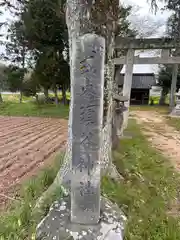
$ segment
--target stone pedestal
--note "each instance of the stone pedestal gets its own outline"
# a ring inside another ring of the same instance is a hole
[[[36,238],[38,240],[75,240],[79,239],[86,240],[123,240],[123,234],[124,226],[126,218],[120,210],[117,205],[113,204],[105,198],[101,198],[101,209],[100,220],[98,224],[93,225],[89,225],[75,224],[70,221],[70,196],[55,202],[50,209],[49,213],[41,222],[37,227]]]
[[[176,116],[179,117],[180,115],[180,88],[177,94],[176,92],[176,105],[174,109],[172,111],[170,115],[172,116]]]

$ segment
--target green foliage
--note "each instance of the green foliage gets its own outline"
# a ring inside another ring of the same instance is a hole
[[[178,12],[179,10],[180,1],[178,0],[166,0],[167,6],[165,7],[169,10],[172,10]]]
[[[57,156],[53,164],[44,169],[39,172],[38,176],[32,178],[28,181],[22,185],[20,190],[18,193],[19,197],[17,198],[20,200],[15,200],[11,205],[8,211],[0,214],[0,226],[1,240],[16,240],[31,239],[35,239],[35,230],[37,225],[40,221],[47,213],[52,202],[58,198],[62,197],[62,192],[60,187],[56,189],[46,201],[42,210],[38,212],[33,211],[37,200],[48,187],[52,184],[61,164],[62,164],[63,154]]]
[[[9,40],[4,42],[4,43],[6,50],[5,54],[2,54],[2,57],[4,60],[11,61],[12,66],[13,65],[15,64],[21,68],[24,68],[25,66],[26,54],[27,56],[28,50],[27,44],[25,33],[25,28],[23,23],[21,20],[17,20],[12,22],[8,25],[8,29],[7,40]]]
[[[48,49],[47,52],[42,52],[44,53],[40,54],[39,58],[37,61],[36,66],[34,72],[36,78],[38,79],[39,83],[43,88],[48,89],[52,88],[53,90],[58,87],[66,86],[66,90],[69,86],[70,82],[69,65],[64,59],[62,55],[52,49]]]
[[[11,64],[7,70],[6,70],[8,86],[9,86],[9,90],[13,92],[22,90],[22,86],[26,69],[25,68],[26,60],[26,56],[28,52],[27,42],[25,38],[25,30],[23,22],[20,20],[16,20],[11,23],[8,27],[8,29],[7,42],[4,42],[5,48],[6,49],[5,54],[2,54],[1,57],[4,60],[9,61],[12,63]],[[22,100],[22,95],[20,95],[20,103]]]
[[[6,55],[2,56],[4,60],[9,60],[13,65],[15,64],[21,68],[25,69],[25,66],[31,66],[34,70],[33,79],[24,81],[24,78],[20,79],[23,81],[22,90],[26,96],[32,95],[35,96],[40,86],[46,90],[50,89],[58,88],[62,85],[68,87],[70,82],[69,75],[69,64],[64,60],[63,55],[64,50],[67,54],[68,46],[68,34],[64,14],[64,8],[65,0],[61,1],[57,0],[45,0],[47,1],[32,0],[28,1],[24,0],[17,0],[17,4],[14,5],[7,1],[4,1],[4,5],[14,11],[18,19],[10,24],[8,30],[8,42],[5,43],[6,47]]]
[[[163,89],[164,94],[166,95],[169,91],[171,87],[172,76],[173,66],[169,65],[168,65],[161,67],[158,75],[158,85],[162,87]],[[177,82],[177,86],[180,86],[180,71],[178,71]]]
[[[25,57],[24,64],[30,64],[34,71],[34,76],[35,80],[26,81],[22,89],[25,95],[34,95],[39,86],[43,87],[47,94],[47,90],[51,89],[55,92],[60,87],[64,92],[70,85],[70,76],[69,65],[65,60],[63,53],[65,52],[68,59],[68,33],[65,21],[65,7],[64,9],[65,0],[47,0],[43,1],[35,0],[18,0],[16,5],[11,3],[7,0],[3,0],[5,6],[14,11],[18,19],[19,20],[13,22],[9,27],[9,35],[8,35],[10,42],[6,45],[7,52],[12,54],[6,54],[7,61],[11,57],[12,63],[23,63],[23,56]],[[131,7],[123,8],[125,7],[119,7],[119,1],[110,0],[106,1],[99,0],[93,5],[92,16],[96,30],[97,28],[97,21],[101,32],[104,31],[104,25],[110,31],[108,36],[105,32],[105,36],[109,38],[111,31],[115,31],[115,35],[125,36],[134,34],[130,29],[130,24],[127,18],[131,11]],[[111,23],[113,18],[117,25],[112,29]]]
[[[122,7],[122,5],[119,10],[119,19],[115,33],[116,36],[129,37],[135,37],[137,34],[137,32],[136,32],[132,29],[130,25],[131,25],[130,20],[129,22],[128,18],[130,15],[132,11],[132,7],[130,6],[126,7]]]
[[[178,17],[176,13],[172,13],[172,14],[169,18],[167,24],[167,35],[169,36],[173,36],[175,38],[179,38],[179,31],[180,27],[177,25],[179,25],[178,21]]]
[[[179,9],[180,5],[180,0],[174,0],[176,1],[171,0],[167,0],[167,4],[166,9],[170,10],[172,14],[171,15],[168,19],[167,24],[167,35],[176,39],[176,38],[179,39],[180,37],[180,13]],[[176,53],[178,53],[178,51],[180,50],[176,49]]]
[[[26,12],[20,17],[23,19],[26,30],[26,36],[28,43],[29,49],[33,50],[33,56],[35,61],[34,76],[38,81],[39,85],[43,87],[46,90],[51,89],[55,90],[63,85],[68,87],[70,80],[69,71],[69,67],[68,63],[64,60],[63,51],[67,52],[68,46],[68,34],[66,26],[65,21],[64,15],[62,15],[62,7],[63,1],[60,5],[58,0],[54,0],[52,1],[48,0],[44,1],[32,0],[25,4]]]
[[[4,65],[0,65],[0,91],[4,91],[8,90],[8,86],[7,77],[6,72],[5,74],[6,66]]]
[[[49,48],[53,48],[60,52],[64,50],[65,45],[68,41],[68,35],[64,15],[60,15],[60,6],[58,0],[48,0],[44,1],[34,0],[29,0],[25,6],[26,10],[22,16],[26,29],[27,38],[29,43],[29,47],[30,47],[44,53],[44,49]]]
[[[127,139],[121,140],[119,147],[113,154],[116,167],[117,166],[118,170],[124,178],[121,182],[116,183],[107,178],[103,178],[102,188],[102,192],[110,198],[114,202],[116,202],[125,213],[127,217],[127,223],[125,231],[125,240],[140,240],[144,239],[149,240],[180,240],[180,234],[179,220],[178,212],[176,218],[171,216],[169,212],[170,212],[172,202],[176,199],[178,191],[178,187],[180,183],[180,179],[179,175],[171,165],[169,161],[158,152],[151,147],[140,131],[140,126],[136,124],[134,120],[130,120],[128,132],[129,130],[133,135],[133,139]]]
[[[17,67],[18,66],[14,66],[13,65],[9,66],[9,67],[5,69],[5,73],[7,76],[7,82],[9,91],[14,92],[18,91],[22,89],[23,79],[24,74],[25,70]]]
[[[34,73],[32,75],[26,78],[25,77],[23,83],[22,88],[22,92],[24,96],[28,97],[33,96],[37,96],[37,94],[40,90],[40,85],[38,80]]]

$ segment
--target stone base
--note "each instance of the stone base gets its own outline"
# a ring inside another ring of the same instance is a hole
[[[180,117],[180,109],[178,109],[174,108],[170,114],[170,116],[175,117]]]
[[[36,240],[74,240],[78,239],[87,240],[123,240],[123,231],[126,218],[118,207],[117,205],[111,203],[111,202],[104,198],[101,199],[101,214],[99,223],[96,225],[89,225],[73,224],[70,220],[70,196],[59,201],[60,202],[56,201],[52,206],[49,213],[41,222],[37,227],[36,236]]]

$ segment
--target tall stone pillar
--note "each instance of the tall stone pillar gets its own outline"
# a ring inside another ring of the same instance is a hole
[[[76,223],[89,224],[94,224],[99,221],[100,211],[100,159],[101,139],[103,116],[103,102],[104,80],[104,68],[105,46],[105,39],[94,34],[86,34],[75,40],[73,39],[72,47],[73,51],[72,56],[72,111],[72,161],[71,166],[72,170],[71,189],[71,221]]]

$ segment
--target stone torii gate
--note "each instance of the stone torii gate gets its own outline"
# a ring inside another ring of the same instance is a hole
[[[126,218],[117,205],[112,203],[107,199],[101,196],[100,185],[101,181],[101,167],[104,163],[105,156],[105,152],[102,147],[102,142],[109,143],[108,140],[104,141],[102,132],[103,114],[104,69],[105,47],[105,39],[102,37],[93,33],[86,33],[72,38],[72,56],[71,61],[72,87],[72,96],[71,100],[73,104],[71,109],[70,120],[71,125],[69,137],[71,141],[72,154],[70,164],[70,194],[53,203],[47,216],[37,225],[36,240],[46,240],[59,239],[66,240],[70,239],[99,240],[122,240]],[[114,64],[126,64],[126,72],[123,92],[126,97],[119,94],[115,94],[110,90],[112,100],[110,105],[111,109],[115,108],[119,108],[119,114],[122,118],[122,111],[123,107],[113,103],[115,102],[121,103],[129,99],[131,90],[133,67],[135,60],[134,54],[136,49],[167,49],[167,51],[162,51],[163,55],[160,59],[170,58],[168,49],[180,47],[180,44],[170,44],[164,43],[164,48],[161,40],[156,44],[149,44],[136,40],[124,39],[120,39],[118,44],[118,37],[116,40],[116,48],[121,50],[123,49],[127,50],[127,56],[121,59],[114,59]],[[73,12],[77,13],[76,4]],[[110,117],[110,124],[115,120]],[[173,64],[180,63],[180,58],[178,62],[174,61]],[[103,153],[103,161],[100,159]],[[70,6],[74,6],[72,1]],[[71,27],[76,27],[72,23]],[[130,106],[128,101],[127,106]],[[70,13],[70,20],[72,21]]]
[[[125,38],[117,37],[115,43],[115,48],[118,50],[126,50],[128,55],[114,59],[114,65],[126,65],[123,89],[123,95],[128,97],[129,101],[125,102],[125,106],[129,109],[130,101],[131,87],[132,85],[133,67],[134,64],[173,64],[173,70],[171,87],[170,102],[170,108],[171,112],[175,104],[174,100],[174,96],[176,91],[177,76],[178,68],[178,64],[180,64],[180,56],[171,56],[170,49],[180,49],[180,40],[178,40],[167,38],[157,38],[141,39]],[[160,57],[150,57],[140,58],[139,56],[135,56],[135,50],[140,50],[142,49],[146,50],[153,49],[161,49],[162,51]],[[124,117],[123,130],[127,127],[128,120],[129,110],[124,112]]]

